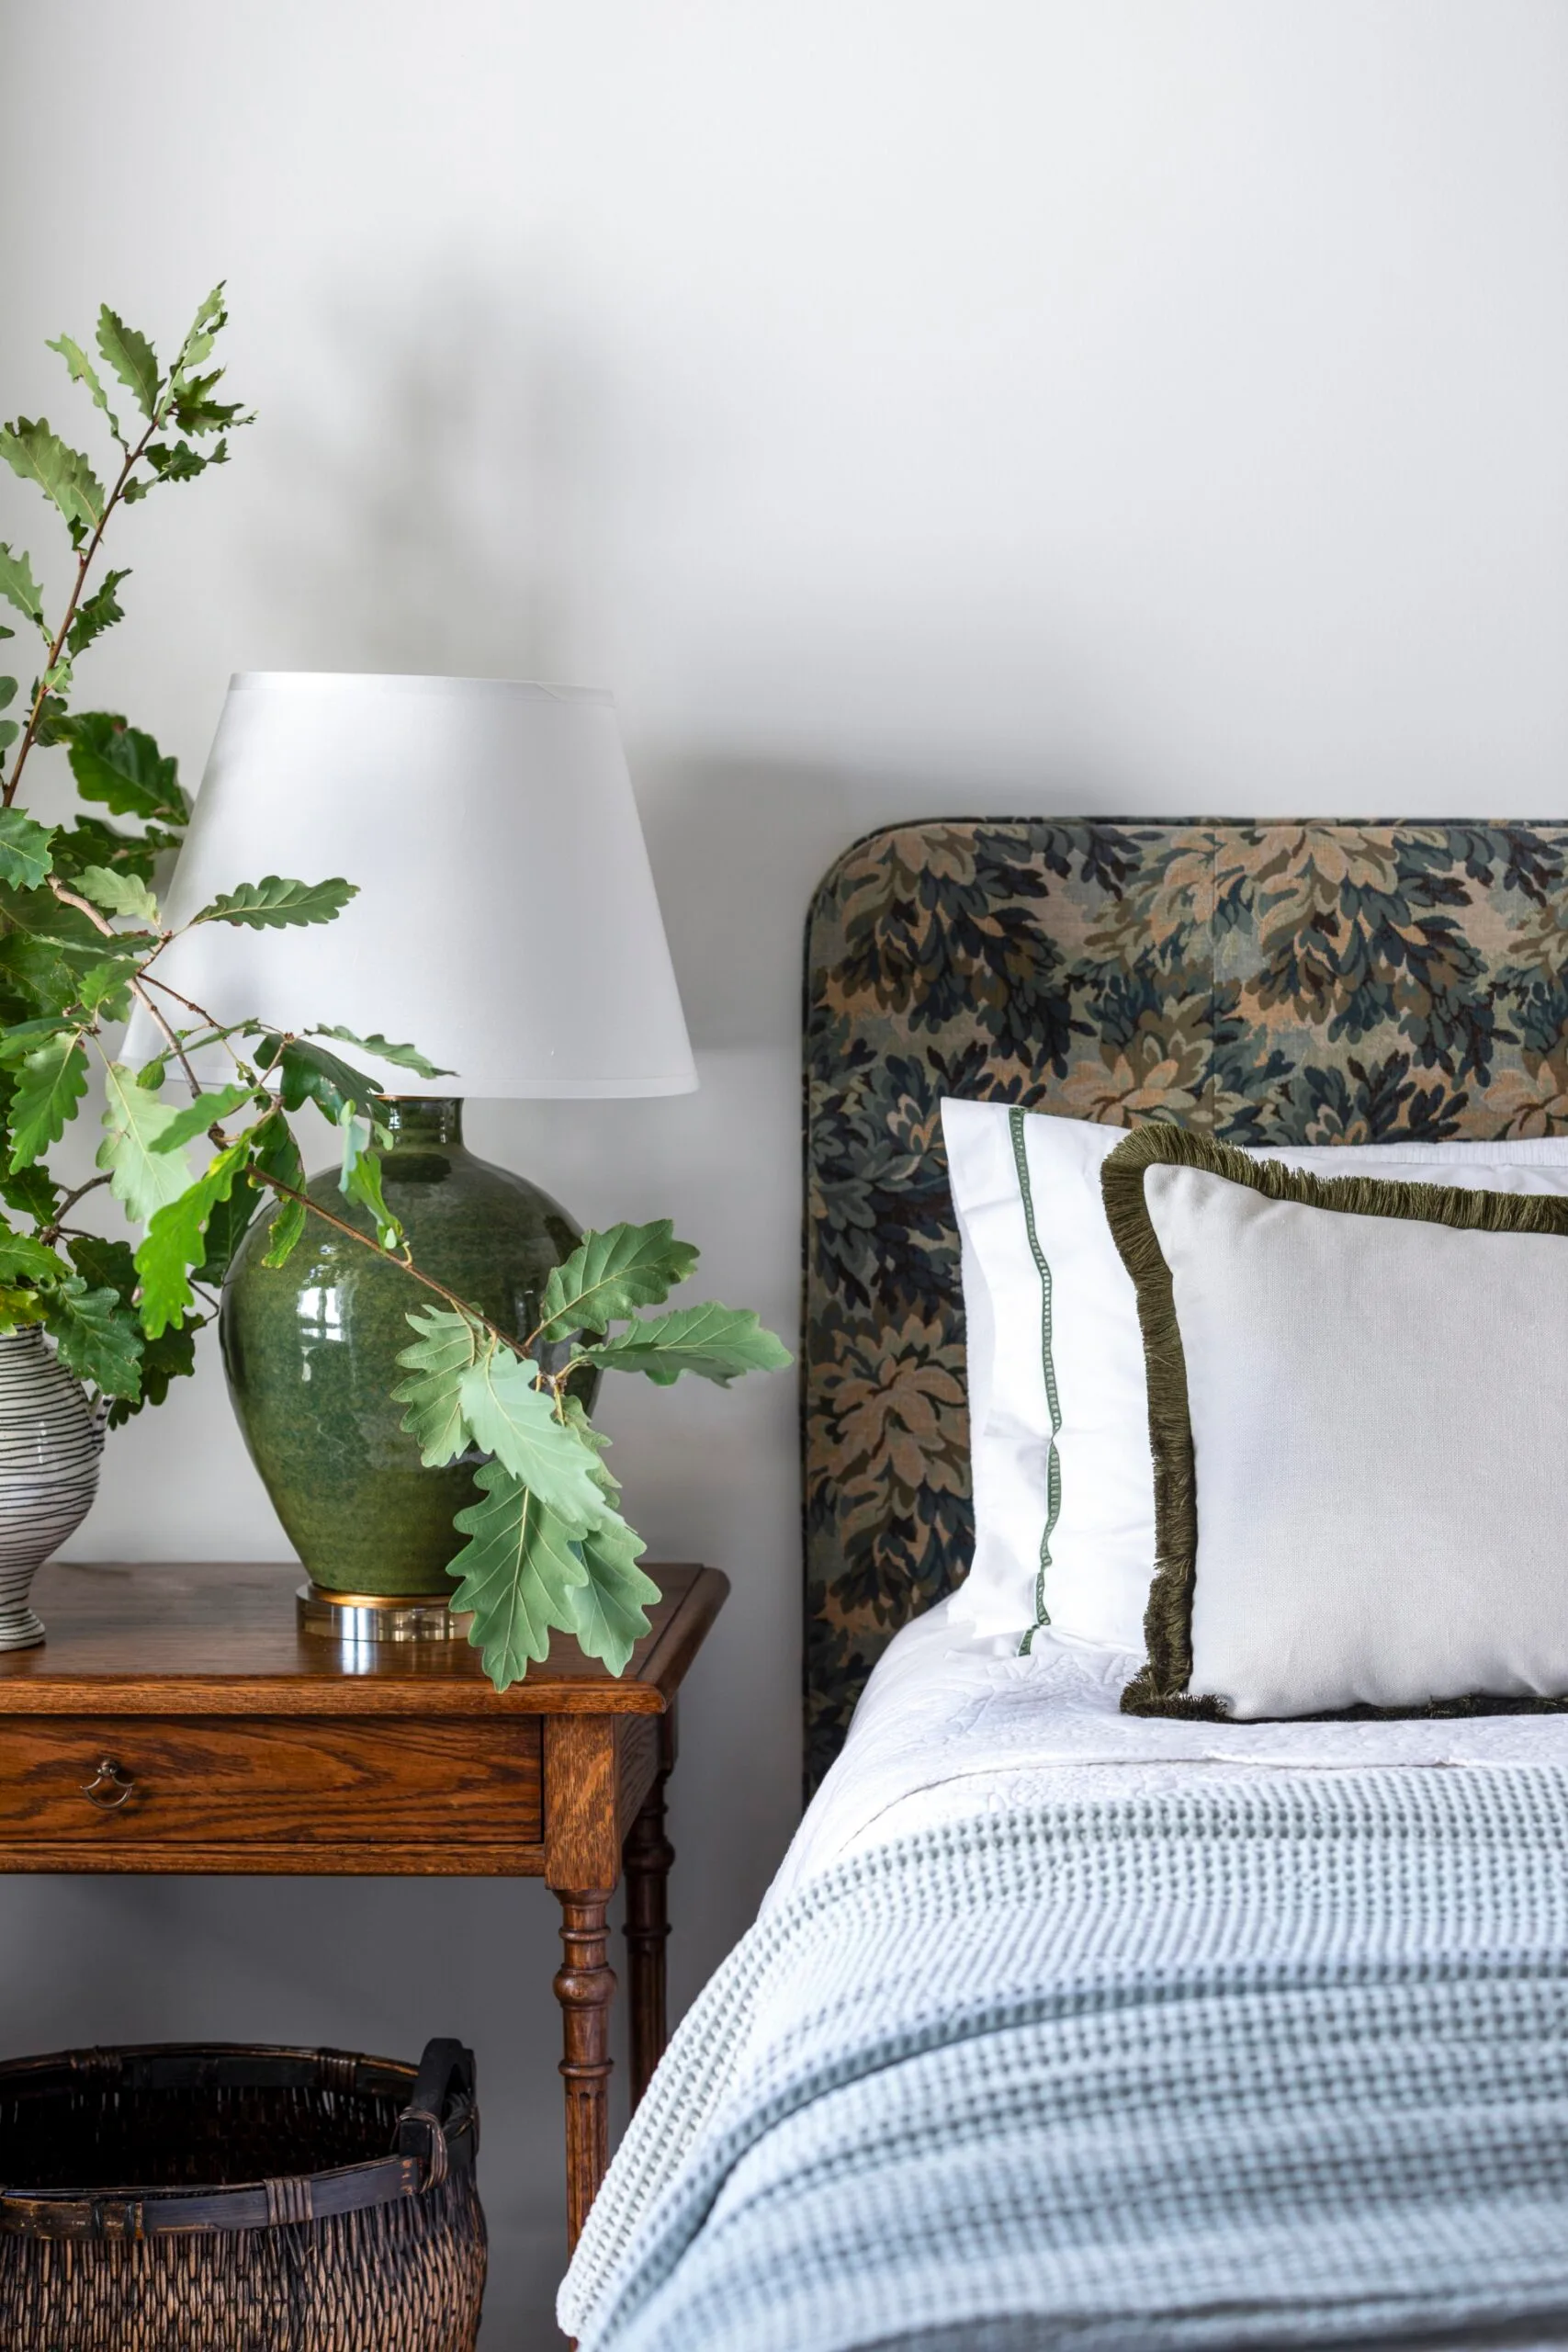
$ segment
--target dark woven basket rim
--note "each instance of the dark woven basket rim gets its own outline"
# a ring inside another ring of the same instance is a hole
[[[389,2204],[438,2187],[454,2171],[473,2168],[479,2134],[472,2054],[454,2041],[430,2042],[419,2065],[333,2050],[246,2044],[148,2044],[62,2052],[0,2063],[0,2095],[43,2099],[96,2086],[146,2091],[199,2088],[313,2088],[362,2096],[406,2095],[393,2152],[383,2157],[285,2177],[205,2187],[150,2188],[124,2185],[8,2190],[0,2182],[0,2234],[136,2239],[154,2234],[268,2228]]]

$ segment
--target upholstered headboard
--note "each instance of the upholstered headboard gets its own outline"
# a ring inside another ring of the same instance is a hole
[[[893,1631],[961,1579],[972,1539],[957,1245],[937,1111],[943,1092],[989,1097],[1122,1125],[1157,1115],[1246,1143],[1545,1133],[1568,1129],[1568,825],[1002,820],[925,822],[877,831],[840,858],[813,899],[807,934],[805,1339],[802,1362],[807,1563],[806,1684],[809,1781],[832,1759],[868,1669]]]

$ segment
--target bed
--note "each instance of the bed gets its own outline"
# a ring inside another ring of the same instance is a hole
[[[1132,1718],[1118,1710],[1134,1657],[1046,1634],[1030,1645],[964,1630],[951,1607],[972,1546],[962,1302],[937,1104],[952,1093],[1126,1125],[1155,1115],[1252,1145],[1545,1136],[1568,1127],[1568,827],[998,821],[901,827],[856,845],[823,882],[807,926],[806,1308],[803,1371],[809,1809],[756,1926],[687,2017],[615,2164],[562,2294],[561,2318],[592,2352],[847,2352],[877,2344],[938,2352],[1321,2343],[1568,2345],[1568,1719],[1544,1714],[1239,1724]]]

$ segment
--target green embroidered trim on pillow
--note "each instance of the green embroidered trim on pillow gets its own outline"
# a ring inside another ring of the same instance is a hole
[[[1062,1496],[1060,1458],[1057,1442],[1063,1423],[1055,1366],[1053,1339],[1053,1275],[1039,1238],[1025,1139],[1024,1113],[1017,1107],[1010,1112],[1009,1127],[1028,1241],[1042,1287],[1042,1369],[1052,1430],[1048,1456],[1046,1512],[1039,1550],[1039,1564],[1035,1587],[1035,1619],[1020,1643],[1020,1655],[1029,1655],[1035,1632],[1050,1624],[1046,1580],[1052,1563],[1051,1543],[1060,1514]]]
[[[1145,1357],[1156,1512],[1156,1555],[1145,1625],[1147,1659],[1122,1694],[1122,1708],[1129,1713],[1226,1719],[1222,1700],[1191,1692],[1191,1624],[1199,1534],[1198,1500],[1185,1355],[1174,1302],[1172,1279],[1145,1201],[1145,1171],[1154,1164],[1193,1167],[1247,1187],[1265,1197],[1346,1214],[1393,1217],[1474,1231],[1568,1234],[1568,1195],[1510,1193],[1384,1181],[1370,1176],[1325,1178],[1250,1157],[1208,1136],[1156,1121],[1133,1131],[1104,1162],[1100,1184],[1111,1230],[1136,1291]],[[1412,1708],[1356,1707],[1338,1712],[1346,1718],[1564,1711],[1568,1698],[1511,1698],[1478,1693]]]

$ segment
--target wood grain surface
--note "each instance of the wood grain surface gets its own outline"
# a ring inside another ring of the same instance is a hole
[[[69,1717],[0,1721],[0,1846],[27,1838],[118,1849],[148,1841],[162,1845],[338,1847],[348,1834],[365,1845],[537,1843],[541,1834],[541,1736],[537,1718],[489,1725],[466,1722],[343,1723],[330,1720]]]
[[[654,1731],[653,1771],[624,1843],[623,1860],[626,1890],[624,1930],[627,1948],[630,2007],[631,2098],[634,2108],[640,2101],[665,2047],[667,1998],[668,1881],[675,1852],[666,1832],[665,1790],[675,1758],[675,1718],[673,1709],[655,1726],[634,1720],[624,1724],[626,1731]]]
[[[297,1563],[55,1565],[39,1573],[33,1598],[49,1633],[43,1646],[0,1655],[0,1715],[56,1713],[478,1716],[583,1713],[660,1715],[728,1591],[727,1580],[715,1570],[680,1564],[649,1566],[664,1596],[649,1611],[652,1623],[624,1678],[613,1678],[568,1636],[556,1634],[548,1658],[504,1694],[493,1691],[476,1651],[467,1643],[369,1645],[346,1654],[330,1641],[298,1632],[294,1596],[303,1574]]]

